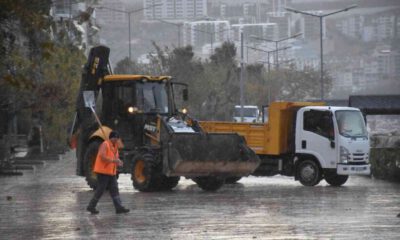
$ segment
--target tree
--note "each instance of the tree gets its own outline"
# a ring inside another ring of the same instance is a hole
[[[78,49],[74,44],[79,45],[76,41],[80,39],[80,32],[75,30],[73,25],[69,24],[69,27],[53,20],[49,14],[52,1],[48,0],[29,1],[25,0],[5,0],[0,2],[0,38],[2,59],[0,57],[0,112],[2,116],[0,130],[0,136],[6,133],[17,133],[15,126],[17,116],[22,116],[29,119],[23,119],[24,126],[34,125],[34,119],[40,119],[42,126],[50,147],[64,144],[65,140],[67,124],[73,116],[74,102],[83,62],[83,51]],[[83,13],[78,16],[81,22],[88,20]]]
[[[221,46],[221,47],[215,49],[215,53],[211,56],[210,55],[210,59],[213,64],[220,65],[224,65],[229,67],[236,66],[236,62],[235,58],[236,54],[236,48],[233,42],[224,42]]]
[[[168,53],[168,75],[172,76],[175,81],[184,83],[188,84],[190,90],[190,94],[189,103],[185,107],[189,109],[191,113],[194,117],[199,117],[199,112],[197,111],[200,107],[199,98],[201,98],[202,91],[198,88],[202,88],[201,84],[204,73],[204,69],[203,65],[199,59],[195,59],[193,50],[191,46],[185,46],[187,47],[175,48],[172,52]],[[177,94],[176,99],[178,103],[178,107],[183,107],[179,100],[180,100],[180,94]]]
[[[142,69],[136,63],[132,61],[127,57],[117,63],[115,68],[114,69],[115,74],[137,74],[142,72]]]
[[[271,81],[268,74],[266,70],[262,64],[251,64],[246,67],[246,80],[245,89],[245,102],[250,105],[255,105],[260,106],[264,105],[269,104],[268,100],[271,98],[268,96],[273,88],[271,84]]]
[[[191,46],[185,46],[187,47],[174,48],[172,52],[167,56],[169,56],[168,61],[169,64],[168,73],[169,74],[180,81],[190,83],[194,76],[194,75],[198,74],[201,69],[199,61],[194,59],[194,54],[193,50]]]
[[[308,67],[301,71],[294,68],[294,65],[289,68],[274,73],[272,77],[272,81],[275,82],[275,86],[279,89],[280,95],[276,95],[275,99],[279,100],[298,101],[316,99],[320,99],[320,73],[312,68]],[[324,74],[324,80],[325,92],[329,92],[331,85],[332,80],[326,71]]]
[[[230,120],[233,110],[233,106],[239,102],[239,74],[240,70],[237,66],[237,61],[235,60],[236,54],[236,48],[234,44],[229,42],[225,42],[220,47],[215,49],[215,53],[210,57],[210,61],[204,62],[204,73],[198,86],[196,89],[201,91],[201,95],[198,96],[199,100],[201,103],[199,110],[202,111],[200,115],[201,119],[226,120]]]
[[[263,105],[267,104],[269,98],[268,94],[271,93],[271,97],[272,101],[276,100],[289,101],[303,101],[315,99],[319,99],[320,95],[320,73],[311,67],[307,67],[303,70],[298,70],[292,65],[288,68],[280,68],[279,71],[273,70],[269,73],[256,68],[250,71],[249,69],[255,68],[255,66],[249,67],[248,65],[249,77],[246,84],[247,94],[250,98],[247,101],[255,103],[258,105]],[[329,92],[332,84],[332,79],[327,72],[324,75],[325,92]]]
[[[41,113],[42,123],[45,134],[45,139],[49,148],[54,149],[62,149],[65,145],[65,141],[68,135],[68,130],[73,118],[75,111],[75,102],[80,82],[82,67],[85,61],[85,57],[81,51],[76,48],[70,49],[63,46],[56,46],[50,57],[43,62],[43,80],[40,85],[36,88],[34,92],[36,99],[32,108],[36,112]]]
[[[40,58],[46,57],[51,48],[47,32],[51,23],[48,17],[48,13],[52,2],[48,0],[31,1],[21,0],[5,0],[0,2],[0,53],[2,57],[0,59],[0,99],[2,103],[0,109],[2,117],[0,137],[4,134],[16,133],[16,116],[22,111],[30,106],[32,97],[29,93],[35,86],[41,73],[40,64]],[[21,48],[20,42],[25,42],[26,47]]]
[[[189,84],[190,93],[189,104],[189,113],[193,116],[202,120],[231,120],[233,110],[235,105],[239,104],[240,96],[239,80],[240,68],[236,59],[236,48],[234,44],[229,42],[224,42],[220,47],[215,49],[214,54],[207,60],[203,62],[195,58],[192,47],[188,46],[171,50],[166,47],[162,49],[156,43],[152,43],[156,49],[156,54],[151,54],[151,63],[146,67],[141,65],[141,69],[146,69],[148,73],[152,75],[161,74],[171,75],[175,80]],[[246,66],[245,73],[245,103],[251,105],[257,105],[259,106],[267,104],[269,98],[268,94],[271,93],[271,100],[300,101],[314,99],[318,98],[320,93],[319,83],[319,72],[311,68],[307,68],[303,70],[297,70],[293,65],[288,68],[282,68],[278,71],[274,70],[268,73],[262,64],[251,64]],[[325,90],[328,92],[331,85],[331,77],[325,72]]]
[[[163,49],[153,42],[156,52],[155,54],[149,54],[150,63],[146,65],[138,65],[138,72],[151,75],[168,75],[173,77],[174,81],[185,83],[188,85],[191,90],[189,104],[184,107],[191,109],[199,109],[199,104],[198,100],[203,92],[198,88],[203,88],[202,84],[204,67],[199,59],[195,59],[192,47],[188,46],[179,48],[175,48],[171,51],[167,46]],[[179,100],[178,93],[175,100]],[[198,117],[197,111],[194,115]]]

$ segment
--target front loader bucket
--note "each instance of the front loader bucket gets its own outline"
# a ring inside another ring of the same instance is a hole
[[[257,155],[246,144],[244,138],[235,133],[172,133],[169,138],[168,145],[164,148],[163,157],[164,170],[166,170],[166,175],[171,176],[184,176],[188,177],[203,176],[246,176],[251,174],[258,166],[260,161]]]

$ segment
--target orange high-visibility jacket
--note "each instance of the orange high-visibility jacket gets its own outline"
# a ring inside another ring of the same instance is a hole
[[[98,153],[96,159],[94,167],[94,172],[113,176],[116,175],[117,163],[113,163],[107,162],[102,159],[100,155],[100,153]],[[117,146],[114,147],[110,141],[106,140],[101,145],[99,149],[103,147],[106,147],[106,157],[112,159],[119,159],[119,155],[118,148]]]

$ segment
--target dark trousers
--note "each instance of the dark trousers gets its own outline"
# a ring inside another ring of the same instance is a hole
[[[116,176],[107,175],[98,173],[97,176],[97,186],[93,197],[89,205],[90,206],[95,207],[97,203],[103,194],[107,187],[108,187],[109,192],[114,204],[115,208],[119,208],[122,207],[121,202],[119,195],[118,183],[117,180]]]
[[[107,187],[108,185],[108,189],[112,198],[119,195],[118,183],[116,177],[116,176],[107,175],[98,173],[97,176],[97,185],[94,196],[96,199],[100,199]]]

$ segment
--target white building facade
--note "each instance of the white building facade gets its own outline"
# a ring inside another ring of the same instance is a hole
[[[194,19],[203,17],[207,15],[207,0],[143,0],[144,12],[144,17],[149,20],[154,19]],[[151,5],[159,5],[152,8]]]
[[[230,41],[230,26],[229,21],[197,21],[195,22],[185,22],[183,26],[183,41],[184,45],[192,45],[194,48],[199,49],[205,45],[210,44],[211,49],[215,46],[211,46],[219,42]]]
[[[245,38],[252,36],[256,36],[260,38],[269,39],[276,39],[278,36],[278,31],[277,24],[275,23],[257,23],[255,24],[233,24],[231,27],[231,32],[232,40],[235,41],[240,41],[240,35],[243,31],[243,35],[247,37]]]

